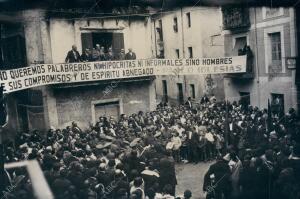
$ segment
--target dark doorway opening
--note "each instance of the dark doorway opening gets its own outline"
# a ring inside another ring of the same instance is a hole
[[[184,102],[183,87],[182,83],[177,83],[178,93],[178,100],[179,104],[183,104]]]
[[[81,34],[82,44],[82,52],[84,52],[84,49],[89,48],[87,49],[92,49],[96,47],[96,44],[100,44],[99,45],[104,47],[106,52],[111,47],[114,53],[118,54],[119,52],[120,54],[121,49],[124,49],[124,37],[123,33],[103,32],[92,32],[88,33],[83,33]]]
[[[250,92],[240,92],[240,103],[245,111],[245,109],[247,109],[250,104],[250,99],[251,101],[250,96]]]
[[[280,119],[284,114],[284,96],[283,94],[271,93],[271,104],[272,114],[279,117]]]
[[[166,80],[162,80],[163,90],[163,102],[166,103],[168,102],[168,94],[167,85],[167,81]]]

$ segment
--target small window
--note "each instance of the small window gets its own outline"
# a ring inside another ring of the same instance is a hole
[[[190,95],[194,100],[195,98],[195,85],[194,84],[190,84]]]
[[[189,57],[189,58],[193,58],[193,48],[192,47],[188,47]]]
[[[186,13],[187,20],[188,26],[189,27],[191,27],[191,18],[190,13]]]
[[[178,60],[180,57],[180,53],[179,49],[176,49],[176,56]]]
[[[173,20],[174,24],[173,25],[173,29],[176,34],[178,31],[178,22],[177,17],[174,17]]]

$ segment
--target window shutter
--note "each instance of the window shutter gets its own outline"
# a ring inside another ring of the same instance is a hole
[[[113,52],[117,53],[116,54],[120,53],[120,51],[123,47],[124,50],[124,38],[123,33],[113,33],[112,40],[112,44]]]
[[[82,51],[83,53],[85,49],[88,48],[91,50],[92,50],[93,46],[92,33],[82,33],[81,35],[82,47]]]

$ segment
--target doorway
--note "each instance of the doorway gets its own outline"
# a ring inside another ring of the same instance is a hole
[[[178,93],[178,100],[179,104],[183,104],[184,102],[183,87],[182,83],[177,83]]]

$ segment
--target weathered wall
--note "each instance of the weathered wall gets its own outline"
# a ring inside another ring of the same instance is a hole
[[[220,27],[221,12],[219,8],[200,7],[184,7],[184,8],[171,11],[166,14],[163,14],[157,17],[153,22],[158,28],[158,20],[162,20],[164,44],[165,58],[177,58],[176,49],[179,49],[180,53],[179,58],[189,58],[188,46],[193,48],[193,58],[212,57],[220,57],[224,56],[223,39],[221,35],[221,25]],[[190,95],[190,84],[194,84],[196,93],[195,100],[197,100],[205,94],[206,84],[205,79],[206,75],[199,75],[179,76],[176,75],[172,76],[158,76],[156,83],[157,100],[160,101],[163,94],[162,84],[162,80],[167,80],[168,92],[169,99],[176,104],[178,94],[177,83],[182,83],[183,85],[184,99],[186,100]],[[213,90],[218,99],[223,99],[224,97],[223,76],[217,75],[211,75],[217,87]],[[177,16],[178,24],[178,32],[174,32],[173,27],[173,18]],[[188,27],[188,24],[186,15],[189,11],[191,18],[191,27]],[[154,36],[152,45],[155,45],[155,38]],[[218,37],[218,42],[214,41]]]
[[[266,19],[263,18],[263,8],[252,8],[250,11],[250,18],[251,26],[249,31],[236,33],[225,31],[225,38],[224,42],[225,48],[225,55],[228,56],[233,55],[234,37],[239,36],[247,36],[247,39],[254,55],[254,72],[255,78],[241,81],[235,80],[228,78],[224,81],[226,98],[231,101],[238,101],[240,98],[239,92],[250,92],[250,96],[251,104],[265,109],[267,107],[268,99],[271,99],[271,93],[284,94],[284,104],[286,111],[291,107],[297,109],[297,102],[295,80],[295,70],[291,70],[286,67],[285,62],[285,57],[292,57],[296,55],[296,48],[295,40],[296,36],[295,31],[295,21],[293,8],[287,8],[283,9],[282,15],[274,18]],[[275,32],[280,31],[283,35],[282,39],[283,47],[282,51],[283,67],[283,71],[280,73],[273,73],[267,70],[266,59],[271,57],[267,54],[269,51],[267,45],[267,32]],[[256,14],[256,24],[255,21],[255,12]]]
[[[50,26],[52,53],[53,63],[63,63],[65,59],[67,53],[71,48],[72,44],[76,44],[79,52],[81,53],[82,47],[81,37],[81,33],[96,31],[106,30],[114,32],[119,32],[124,34],[124,45],[126,53],[128,48],[132,48],[135,53],[139,59],[150,58],[152,54],[151,49],[151,26],[150,19],[146,18],[143,20],[136,20],[131,16],[129,24],[129,20],[120,19],[116,22],[117,19],[105,19],[103,24],[100,19],[89,19],[89,25],[87,19],[78,20],[74,21],[65,19],[51,19]]]
[[[152,81],[138,81],[136,82],[118,83],[112,91],[112,92],[106,95],[102,92],[111,84],[105,85],[99,85],[62,88],[54,88],[53,91],[56,102],[57,116],[52,116],[58,118],[58,123],[56,127],[64,127],[72,121],[77,121],[82,128],[87,128],[90,122],[92,122],[92,112],[91,105],[92,101],[104,100],[109,99],[113,99],[118,98],[123,100],[121,105],[123,110],[123,113],[128,114],[136,113],[141,110],[144,111],[150,111],[150,104],[153,103],[151,94],[150,90],[152,89]]]

